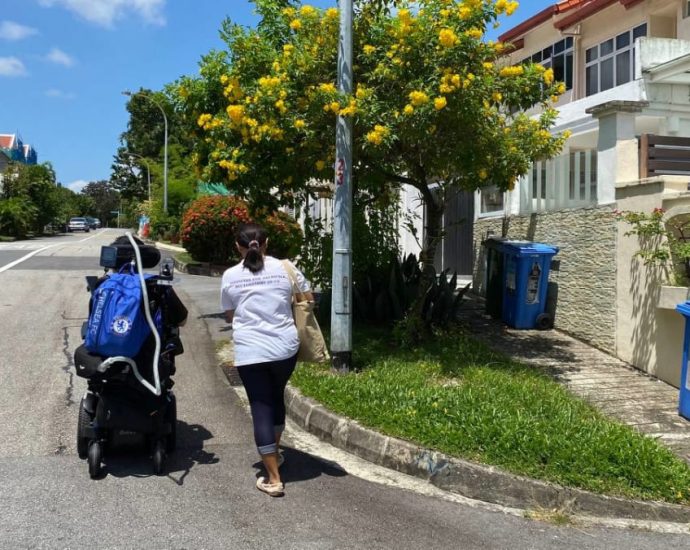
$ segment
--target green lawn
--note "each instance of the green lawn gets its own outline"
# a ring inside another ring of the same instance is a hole
[[[327,366],[300,364],[291,381],[306,395],[318,400],[330,409],[380,431],[451,455],[497,466],[514,473],[606,494],[690,504],[690,468],[669,451],[652,440],[605,416],[569,392],[537,368],[513,362],[459,330],[438,337],[426,346],[415,350],[403,350],[391,344],[389,333],[379,329],[361,328],[355,331],[354,363],[361,371],[343,376],[334,375]]]

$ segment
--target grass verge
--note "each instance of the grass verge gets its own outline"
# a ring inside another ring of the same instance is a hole
[[[514,362],[459,330],[437,336],[431,343],[414,350],[404,350],[392,345],[389,332],[366,327],[356,329],[353,363],[361,370],[345,375],[334,375],[327,365],[300,365],[291,381],[306,395],[315,399],[333,411],[356,420],[383,433],[455,456],[500,467],[514,473],[609,495],[690,504],[690,468],[666,448],[626,426],[606,417],[584,401],[574,396],[538,368]]]

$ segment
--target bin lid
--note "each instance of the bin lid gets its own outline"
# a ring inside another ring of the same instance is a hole
[[[500,251],[502,247],[503,243],[507,241],[506,237],[489,236],[486,240],[482,241],[482,245],[488,248],[495,249]]]
[[[551,245],[528,241],[506,241],[502,243],[504,249],[518,255],[547,254],[555,255],[559,251],[558,247]]]
[[[682,314],[686,317],[690,318],[690,301],[686,301],[677,305],[676,308],[677,311]]]

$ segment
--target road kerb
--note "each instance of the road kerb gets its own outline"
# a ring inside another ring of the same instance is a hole
[[[429,480],[434,486],[470,498],[505,506],[525,509],[558,509],[570,514],[612,519],[640,520],[686,524],[690,523],[690,507],[659,502],[631,500],[602,495],[510,474],[495,467],[478,464],[455,458],[394,438],[386,436],[362,426],[355,421],[339,417],[315,401],[302,395],[296,388],[289,386],[286,390],[287,413],[295,423],[328,442],[376,464]]]

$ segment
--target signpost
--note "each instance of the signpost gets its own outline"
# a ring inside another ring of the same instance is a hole
[[[116,211],[110,211],[111,214],[117,214],[117,227],[120,228],[120,211],[118,210]]]

